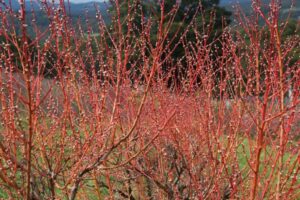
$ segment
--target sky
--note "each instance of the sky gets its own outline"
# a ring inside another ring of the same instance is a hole
[[[70,0],[70,2],[75,3],[80,3],[93,2],[102,2],[105,0]]]

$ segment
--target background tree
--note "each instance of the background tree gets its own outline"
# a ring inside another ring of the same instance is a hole
[[[187,76],[187,61],[184,55],[189,42],[196,42],[197,37],[207,36],[206,40],[207,44],[215,40],[214,46],[211,50],[212,55],[216,57],[215,53],[220,54],[215,50],[220,48],[221,43],[215,38],[219,38],[222,33],[224,28],[230,23],[230,19],[231,13],[223,8],[218,6],[219,0],[179,0],[161,1],[132,0],[130,1],[119,1],[118,3],[120,7],[119,11],[120,21],[123,27],[122,31],[126,33],[129,29],[134,32],[134,34],[128,33],[127,36],[138,42],[141,32],[143,24],[152,23],[150,34],[150,45],[155,46],[155,41],[157,41],[157,33],[159,25],[164,30],[163,41],[163,45],[167,46],[166,51],[162,55],[160,59],[163,61],[161,75],[168,79],[168,86],[174,86]],[[113,21],[118,18],[116,4],[112,4],[111,11]],[[135,52],[135,56],[131,58],[136,62],[142,58],[139,52]],[[141,73],[138,68],[132,69],[133,74],[137,73]],[[162,20],[160,17],[162,12],[166,14]],[[195,35],[195,30],[203,35]],[[163,10],[161,10],[161,4],[163,4]]]

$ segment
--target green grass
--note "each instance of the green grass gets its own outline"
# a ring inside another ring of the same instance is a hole
[[[269,192],[274,189],[275,191],[277,181],[278,163],[278,162],[273,166],[273,163],[265,163],[266,160],[268,162],[270,158],[274,160],[277,155],[278,151],[270,146],[266,146],[263,150],[260,157],[260,164],[259,173],[261,184],[263,184],[269,179],[272,172],[274,166],[275,169],[272,175],[271,181],[269,186],[268,191]],[[243,139],[237,150],[237,156],[240,169],[244,169],[242,176],[246,179],[250,180],[249,177],[245,177],[249,174],[249,171],[251,175],[252,171],[247,161],[248,158],[249,163],[251,159],[250,156],[249,143],[248,139]],[[289,170],[294,162],[297,161],[297,155],[293,155],[286,151],[283,157],[283,164],[284,162],[282,173],[282,177],[288,175],[289,171]],[[290,179],[287,183],[288,186],[291,183],[293,175],[289,178]],[[300,184],[300,179],[298,179],[296,185]],[[289,165],[287,163],[288,160],[290,160]],[[295,168],[300,165],[296,164]]]

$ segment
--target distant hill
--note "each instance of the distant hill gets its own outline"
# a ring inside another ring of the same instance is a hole
[[[220,0],[220,5],[223,6],[229,5],[232,4],[237,3],[237,2],[241,4],[246,3],[248,3],[252,1],[250,0]]]
[[[72,23],[76,24],[78,20],[81,20],[82,28],[84,29],[86,28],[85,23],[86,16],[88,18],[91,26],[95,28],[97,26],[96,15],[96,7],[98,8],[103,17],[105,21],[109,21],[107,10],[109,6],[109,4],[102,2],[98,2],[76,3],[71,3],[70,1],[70,4],[65,3],[68,14],[71,19]],[[26,11],[28,11],[27,19],[29,23],[30,19],[31,21],[31,16],[29,12],[33,9],[35,10],[36,21],[38,26],[43,30],[47,28],[49,24],[49,20],[44,11],[41,10],[42,6],[42,4],[38,3],[35,1],[29,2],[31,1],[27,0],[25,6],[26,4]],[[0,8],[4,9],[7,8],[12,8],[13,12],[18,12],[20,5],[18,0],[4,0],[4,4],[0,4]],[[70,7],[70,11],[69,13],[69,9]]]
[[[71,13],[71,15],[76,16],[80,16],[84,15],[86,10],[89,10],[90,14],[94,14],[95,12],[95,5],[97,5],[101,11],[101,13],[105,16],[107,15],[106,11],[108,6],[107,3],[101,2],[94,2],[90,1],[92,2],[82,3],[70,3]],[[220,5],[224,7],[228,10],[233,11],[232,5],[239,3],[241,6],[247,14],[249,14],[251,9],[248,9],[251,7],[252,1],[253,0],[220,0]],[[300,0],[295,0],[296,4],[294,9],[292,10],[293,14],[292,17],[295,19],[299,19],[300,15]],[[290,9],[291,1],[293,0],[282,0],[282,13],[283,15],[288,12],[289,7]],[[32,6],[33,6],[35,10],[39,10],[40,9],[40,5],[35,2],[37,1],[34,1],[32,5],[31,5],[29,0],[27,0],[27,5],[25,9],[30,10]],[[11,0],[11,5],[13,9],[13,10],[17,11],[18,10],[20,6],[18,0]],[[261,0],[265,3],[269,3],[271,1],[269,0]],[[4,0],[4,2],[8,4],[9,0]],[[4,7],[2,6],[0,5],[0,7]]]
[[[106,11],[108,4],[103,2],[97,2],[89,1],[91,2],[81,3],[72,3],[70,2],[71,15],[84,15],[86,10],[88,10],[91,12],[95,12],[96,10],[95,6],[99,6],[97,7],[101,10],[99,11]],[[33,8],[35,9],[33,10],[39,11],[41,7],[41,4],[36,1],[33,1],[31,4],[30,0],[27,0],[26,3],[26,10],[29,11]],[[4,0],[4,3],[9,7],[11,2],[11,8],[15,11],[17,11],[20,7],[18,0]],[[4,8],[4,6],[0,4],[0,7]],[[67,3],[65,3],[67,7],[68,7]]]
[[[251,13],[251,9],[250,9],[252,4],[252,0],[220,0],[220,5],[224,7],[228,10],[233,11],[233,10],[232,6],[236,4],[240,4],[242,8],[246,14],[250,14]],[[292,0],[282,0],[282,6],[281,13],[283,18],[286,17],[286,16],[290,9]],[[295,6],[292,10],[292,13],[291,18],[299,20],[300,18],[300,0],[295,0]],[[271,1],[269,0],[262,0],[263,3],[267,4]]]
[[[96,15],[96,6],[98,7],[105,21],[108,22],[109,20],[107,10],[109,7],[108,3],[101,2],[97,2],[77,3],[69,3],[70,11],[69,15],[73,23],[76,24],[77,20],[81,20],[84,30],[85,28],[85,17],[87,17],[90,23],[94,28],[97,27],[97,22],[95,17]],[[41,29],[46,29],[49,24],[48,18],[41,9],[41,4],[37,3],[39,1],[32,1],[31,4],[29,0],[25,0],[27,1],[26,6],[26,10],[29,11],[33,8],[36,12],[37,19],[37,23]],[[252,0],[220,0],[220,6],[226,7],[225,8],[230,11],[234,11],[232,6],[239,3],[246,14],[247,15],[251,14],[252,9],[251,9]],[[294,8],[293,8],[291,17],[294,19],[300,20],[300,0],[295,0],[296,3]],[[283,18],[287,16],[292,0],[282,0],[282,11],[281,15]],[[18,0],[4,0],[4,1],[8,7],[10,1],[11,7],[16,13],[20,7]],[[271,0],[261,0],[265,3],[269,3]],[[0,2],[0,8],[4,8],[4,7]],[[68,11],[68,4],[67,9]],[[30,14],[29,17],[30,20]]]
[[[20,6],[18,0],[14,0],[8,1],[10,0],[4,0],[4,4],[7,4],[5,5],[10,7],[14,10],[18,10]],[[4,10],[5,6],[4,5],[0,3],[0,8],[3,8]]]

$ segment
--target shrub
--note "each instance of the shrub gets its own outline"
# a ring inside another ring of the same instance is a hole
[[[172,61],[170,46],[167,35],[178,10],[178,4],[165,13],[163,1],[159,1],[160,12],[159,21],[139,15],[140,30],[134,29],[131,14],[135,16],[137,7],[130,11],[125,18],[121,17],[119,0],[112,1],[116,13],[108,25],[97,11],[98,30],[89,29],[85,34],[79,27],[75,27],[66,13],[66,6],[62,0],[58,6],[44,0],[41,4],[51,23],[45,33],[41,31],[35,22],[35,11],[25,12],[26,1],[21,0],[19,14],[14,13],[5,2],[1,1],[0,16],[0,36],[4,38],[0,46],[0,187],[0,198],[27,199],[108,199],[245,199],[297,199],[299,195],[299,114],[299,95],[300,75],[299,58],[292,55],[299,50],[299,36],[295,35],[285,39],[281,38],[286,24],[280,21],[279,3],[273,0],[268,6],[253,0],[253,13],[249,18],[237,9],[237,24],[223,29],[221,34],[213,35],[211,31],[215,19],[212,11],[208,25],[202,29],[197,29],[197,20],[206,20],[200,10],[188,26],[195,36],[191,42],[184,31],[179,40],[171,45],[176,48],[179,44],[184,50],[184,60]],[[168,82],[180,66],[185,69],[185,76],[170,88]],[[46,79],[44,72],[48,65],[56,71],[52,79]],[[28,27],[33,28],[35,37],[28,40]],[[49,52],[55,55],[54,60],[47,62]],[[15,24],[10,23],[11,18],[19,21]],[[27,23],[28,14],[33,21]]]

